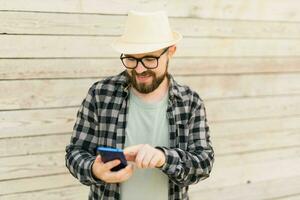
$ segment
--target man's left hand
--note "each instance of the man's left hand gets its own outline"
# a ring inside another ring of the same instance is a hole
[[[154,168],[163,166],[165,164],[166,160],[165,154],[160,150],[155,148],[148,144],[138,144],[140,145],[136,145],[125,148],[124,151],[125,156],[128,161],[134,161],[136,164],[138,168]]]

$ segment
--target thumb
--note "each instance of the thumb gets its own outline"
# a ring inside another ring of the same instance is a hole
[[[102,160],[100,155],[97,155],[95,161],[95,162],[100,163],[102,163]]]

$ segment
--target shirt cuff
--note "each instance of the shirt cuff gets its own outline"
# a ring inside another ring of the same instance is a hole
[[[99,179],[93,175],[92,170],[93,163],[95,162],[95,157],[92,158],[94,159],[89,160],[88,167],[88,176],[92,184],[101,185],[106,184],[105,182],[100,179]]]
[[[170,174],[170,169],[172,165],[174,159],[173,156],[170,155],[169,150],[167,147],[158,146],[154,147],[162,151],[165,155],[165,163],[160,167],[157,168],[160,169],[164,172],[168,174]]]

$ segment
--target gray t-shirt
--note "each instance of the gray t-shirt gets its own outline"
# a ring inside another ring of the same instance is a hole
[[[169,147],[169,137],[167,113],[168,97],[167,93],[161,101],[154,103],[149,103],[145,102],[130,91],[129,103],[128,118],[126,132],[125,147],[138,144],[149,144],[154,147],[157,146],[165,146]],[[168,177],[161,170],[153,168],[151,169],[140,169],[136,168],[132,177],[121,184],[121,200],[139,200],[141,199],[146,200],[164,200],[168,199]]]

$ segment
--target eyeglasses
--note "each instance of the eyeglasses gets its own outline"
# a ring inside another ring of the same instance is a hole
[[[123,55],[122,53],[120,57],[120,58],[124,66],[129,69],[134,69],[138,66],[138,62],[141,62],[144,67],[148,69],[153,69],[158,67],[158,61],[161,56],[170,48],[168,46],[158,57],[152,56],[146,56],[141,58],[137,58],[130,56],[126,56],[122,57]]]

